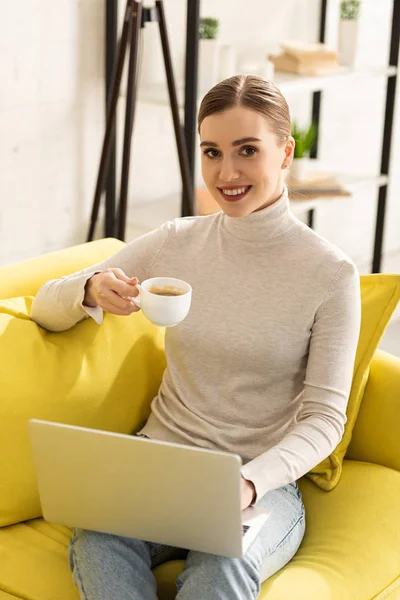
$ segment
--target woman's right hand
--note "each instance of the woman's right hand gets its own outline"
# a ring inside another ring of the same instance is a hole
[[[86,282],[85,289],[85,294],[83,304],[90,307],[98,306],[108,313],[118,315],[129,315],[140,310],[132,301],[129,297],[135,297],[140,293],[136,286],[139,282],[137,277],[128,277],[120,268],[108,268],[101,272],[95,274]]]

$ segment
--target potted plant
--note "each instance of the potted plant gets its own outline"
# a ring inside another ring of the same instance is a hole
[[[358,35],[358,21],[360,14],[360,10],[361,4],[360,0],[342,0],[340,7],[339,40],[339,59],[341,64],[352,67],[355,65],[356,51]]]
[[[314,143],[316,139],[317,131],[316,125],[313,122],[308,128],[302,128],[294,121],[292,124],[292,135],[295,141],[295,145],[292,165],[290,168],[290,177],[298,181],[304,179],[305,173],[307,166],[309,156]]]
[[[219,68],[219,48],[217,39],[219,24],[219,19],[208,17],[200,18],[199,37],[200,35],[199,52],[199,90],[202,92],[208,91],[211,87],[217,83]]]

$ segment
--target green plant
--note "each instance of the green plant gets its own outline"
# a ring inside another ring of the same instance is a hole
[[[340,9],[341,19],[348,20],[354,20],[359,18],[360,12],[360,8],[361,4],[360,0],[342,0],[340,5]]]
[[[219,20],[214,18],[209,17],[205,17],[200,19],[200,26],[199,31],[200,35],[200,39],[216,39],[218,32],[219,24]]]
[[[305,157],[309,155],[315,140],[316,140],[317,130],[316,124],[312,123],[308,128],[304,129],[300,128],[298,124],[294,121],[292,124],[292,135],[295,141],[294,158],[301,158]]]

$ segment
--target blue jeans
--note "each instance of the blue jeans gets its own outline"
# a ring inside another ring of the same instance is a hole
[[[242,559],[234,559],[193,551],[187,551],[149,542],[79,529],[75,530],[69,547],[69,559],[74,581],[79,590],[81,600],[157,600],[157,585],[151,569],[164,561],[179,558],[185,558],[185,569],[177,579],[177,600],[252,600],[258,598],[261,583],[287,564],[295,554],[302,540],[305,530],[305,510],[297,484],[293,483],[267,493],[256,505],[268,508],[271,514],[257,538]]]

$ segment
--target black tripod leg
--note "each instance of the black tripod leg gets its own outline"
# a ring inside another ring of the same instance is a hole
[[[156,0],[156,6],[158,10],[160,33],[166,74],[174,127],[183,187],[183,216],[188,216],[193,215],[193,196],[192,192],[193,188],[191,181],[190,169],[187,148],[182,126],[180,120],[178,103],[170,50],[166,25],[164,9],[162,0]]]
[[[94,198],[92,210],[91,219],[87,241],[92,241],[99,210],[101,195],[104,189],[108,169],[107,169],[111,148],[112,136],[115,126],[116,111],[125,57],[129,32],[132,20],[132,10],[133,0],[127,0],[126,12],[120,41],[117,53],[117,57],[112,84],[110,91],[110,95],[109,108],[106,123],[106,128],[99,168]]]
[[[118,8],[119,0],[106,0],[105,4],[106,12],[105,35],[106,33],[105,46],[105,73],[106,77],[105,88],[105,118],[106,120],[109,108],[110,96],[110,90],[112,85],[115,66],[118,41]],[[114,128],[111,142],[110,157],[108,163],[105,187],[105,208],[104,231],[104,237],[111,237],[115,235],[115,224],[116,200],[115,196],[116,184],[116,133]]]
[[[128,192],[131,149],[131,142],[135,112],[136,104],[137,85],[136,76],[139,36],[142,18],[142,3],[134,1],[133,8],[132,26],[130,32],[130,53],[127,94],[125,118],[125,123],[123,153],[121,181],[120,200],[118,212],[118,238],[124,240],[125,236],[127,205]]]
[[[199,31],[200,9],[201,0],[187,0],[186,30],[185,85],[185,94],[184,105],[185,109],[184,122],[184,130],[189,162],[190,173],[192,186],[194,186],[195,175],[196,151],[195,147],[197,139],[196,124],[198,85],[198,66],[199,44]],[[182,194],[182,216],[185,216],[183,208],[184,198]],[[194,187],[192,189],[192,197],[194,197]]]

